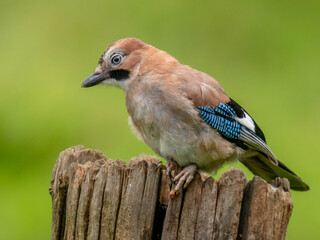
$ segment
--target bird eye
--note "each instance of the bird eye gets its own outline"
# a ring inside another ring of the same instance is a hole
[[[118,65],[122,60],[122,56],[118,54],[114,56],[113,56],[111,60],[113,64]]]

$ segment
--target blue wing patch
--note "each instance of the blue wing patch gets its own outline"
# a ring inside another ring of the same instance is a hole
[[[196,107],[200,110],[200,117],[207,123],[215,129],[224,137],[235,143],[240,147],[244,149],[244,145],[249,146],[252,148],[265,154],[274,165],[278,165],[278,162],[274,155],[268,146],[262,138],[256,132],[249,129],[244,125],[239,122],[239,109],[237,109],[238,113],[235,110],[231,105],[227,104],[220,103],[218,107],[215,108],[208,106],[203,107],[201,106]],[[246,116],[246,114],[242,114],[242,116]],[[241,107],[241,111],[245,112],[244,111]],[[262,135],[263,139],[264,137],[263,133]],[[258,130],[262,133],[260,129]]]
[[[241,127],[240,123],[235,120],[236,114],[234,110],[231,106],[224,104],[220,103],[218,107],[217,108],[213,108],[209,106],[204,106],[206,107],[199,106],[198,109],[200,110],[200,114],[201,118],[211,126],[217,130],[220,134],[228,138],[233,139],[237,139],[240,137]]]

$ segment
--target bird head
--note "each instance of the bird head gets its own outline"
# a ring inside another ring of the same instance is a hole
[[[144,43],[140,40],[135,38],[127,38],[119,40],[113,44],[108,47],[101,56],[99,60],[98,65],[93,73],[82,83],[82,88],[91,87],[99,84],[115,86],[125,89],[129,81],[135,78],[139,71],[139,66],[143,58],[141,53],[144,48],[147,48],[148,45]]]
[[[93,73],[81,84],[85,88],[94,86],[98,84],[113,86],[119,87],[125,91],[132,82],[150,72],[155,73],[161,71],[163,72],[168,71],[168,66],[174,66],[178,61],[165,52],[157,49],[152,46],[147,44],[136,38],[125,38],[117,41],[108,47],[100,57],[98,65]]]

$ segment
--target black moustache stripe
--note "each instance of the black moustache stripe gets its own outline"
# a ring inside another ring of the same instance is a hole
[[[125,70],[112,70],[114,71],[110,71],[110,78],[112,78],[118,81],[122,81],[128,79],[129,77],[129,71]]]

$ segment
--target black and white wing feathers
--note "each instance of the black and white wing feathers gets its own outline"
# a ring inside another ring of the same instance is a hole
[[[200,111],[200,115],[202,119],[218,131],[222,136],[231,141],[239,143],[249,147],[258,151],[267,156],[271,163],[278,166],[278,161],[266,143],[264,135],[261,130],[255,122],[247,112],[234,101],[232,99],[226,104],[220,103],[218,107],[214,108],[209,106],[201,107],[197,107]]]
[[[220,103],[218,107],[205,106],[197,107],[200,111],[200,117],[207,123],[219,132],[227,140],[246,150],[250,148],[257,151],[254,155],[245,155],[239,159],[246,167],[255,174],[258,175],[269,182],[276,177],[284,177],[289,180],[292,189],[300,191],[305,191],[309,190],[309,186],[305,182],[282,163],[276,159],[274,155],[266,143],[265,136],[257,124],[245,110],[233,100],[230,100],[227,104]]]

